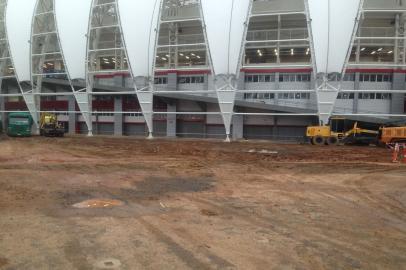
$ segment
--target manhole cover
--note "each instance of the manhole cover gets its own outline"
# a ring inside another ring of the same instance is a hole
[[[105,259],[100,261],[95,264],[95,267],[101,269],[116,269],[120,267],[121,266],[121,262],[119,260],[115,259]]]
[[[110,208],[124,205],[124,202],[118,200],[106,199],[90,199],[92,200],[88,200],[78,203],[74,204],[73,207],[76,208],[82,209],[89,208]]]

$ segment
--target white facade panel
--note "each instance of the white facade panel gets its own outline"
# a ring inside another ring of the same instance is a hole
[[[317,68],[317,73],[332,73],[337,72],[341,73],[345,63],[348,50],[351,46],[352,36],[359,10],[360,0],[332,0],[328,1],[324,0],[308,0],[309,2],[310,15],[312,20],[312,28],[313,38]]]
[[[134,77],[142,76],[143,77],[148,77],[154,75],[152,70],[155,59],[154,52],[155,54],[156,30],[159,14],[160,5],[161,1],[157,0],[118,0],[118,4],[124,38],[131,67]]]
[[[62,50],[64,54],[66,65],[71,79],[84,79],[86,74],[85,73],[86,50],[88,25],[91,5],[91,0],[55,0],[55,12],[57,24]]]
[[[30,68],[30,45],[29,41],[31,40],[31,27],[33,15],[36,3],[36,0],[10,0],[7,5],[6,22],[9,43],[10,45],[10,52],[13,58],[15,71],[20,81],[31,81]]]
[[[203,14],[206,26],[207,36],[214,72],[216,75],[225,74],[229,75],[238,73],[240,55],[242,42],[244,37],[245,27],[250,4],[250,0],[224,0],[220,1],[216,0],[201,0]]]

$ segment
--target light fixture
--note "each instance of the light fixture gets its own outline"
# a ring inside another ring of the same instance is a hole
[[[392,50],[388,52],[388,54],[392,54],[394,52]]]
[[[201,57],[199,55],[195,56],[199,59],[201,59]]]
[[[372,55],[376,54],[376,51],[372,51],[371,53]]]
[[[310,49],[311,48],[307,48],[306,53],[306,55],[309,55]]]
[[[168,59],[164,57],[160,58],[164,61],[166,61]]]
[[[361,48],[361,51],[365,51],[366,50],[365,46],[364,48]]]
[[[109,61],[109,59],[105,58],[102,59],[105,61]]]
[[[379,48],[377,51],[379,52],[383,50],[383,48]]]
[[[171,56],[168,54],[165,56],[169,58]]]
[[[184,56],[184,54],[182,53],[178,54],[181,56]]]
[[[192,56],[197,56],[193,53],[191,53]]]
[[[186,59],[190,59],[190,57],[188,56],[186,56]]]
[[[278,56],[278,50],[276,49],[274,49],[275,55]]]
[[[291,55],[294,55],[294,49],[292,47],[291,51]]]

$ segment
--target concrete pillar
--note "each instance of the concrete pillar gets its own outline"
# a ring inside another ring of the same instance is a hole
[[[245,84],[245,72],[240,72],[240,75],[237,82],[237,89],[240,90],[244,90],[246,89]],[[237,91],[236,96],[236,100],[244,100],[244,94]]]
[[[280,90],[280,74],[281,73],[277,72],[275,74],[275,90]],[[278,93],[275,93],[275,102],[277,102],[278,98]]]
[[[0,108],[1,114],[0,114],[2,126],[0,128],[3,132],[6,132],[6,122],[7,122],[6,120],[7,116],[6,118],[6,113],[4,112],[5,110],[5,99],[4,97],[0,97]]]
[[[243,139],[244,120],[244,116],[242,115],[234,115],[232,123],[232,135],[234,140],[238,140]]]
[[[172,137],[172,138],[177,136],[177,118],[176,114],[168,114],[167,117],[167,137]],[[168,113],[172,113],[177,111],[177,107],[175,103],[173,104],[167,104],[167,111]]]
[[[274,119],[274,124],[272,132],[273,139],[277,139],[279,135],[278,117],[279,116],[275,116],[273,117]]]
[[[76,130],[77,120],[78,115],[75,113],[74,113],[76,110],[76,100],[74,96],[73,95],[68,97],[68,111],[71,112],[68,116],[68,122],[69,134],[72,135],[76,134]]]
[[[115,113],[114,116],[114,136],[122,136],[123,134],[123,114],[121,113]],[[116,96],[114,99],[114,111],[117,112],[122,112],[123,110],[123,100],[121,96]]]
[[[176,91],[177,89],[177,73],[175,72],[171,73],[168,73],[168,79],[167,90],[170,91]]]
[[[358,113],[359,101],[359,95],[358,91],[355,91],[354,95],[353,106],[353,113]],[[360,90],[360,73],[358,72],[356,72],[355,75],[354,90]]]
[[[405,94],[403,94],[394,93],[392,94],[391,105],[391,114],[403,114],[404,110]],[[405,86],[406,74],[404,73],[394,73],[393,76],[393,84],[392,89],[395,90],[405,90],[406,94],[406,84]]]

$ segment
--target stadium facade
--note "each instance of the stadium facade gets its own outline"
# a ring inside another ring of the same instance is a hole
[[[307,125],[327,122],[332,115],[374,123],[405,122],[406,66],[406,1],[398,0],[140,0],[0,0],[0,112],[5,126],[8,112],[28,111],[38,123],[40,112],[56,112],[69,133],[120,135],[181,136],[214,138],[255,139],[281,138],[286,139],[303,137]]]

